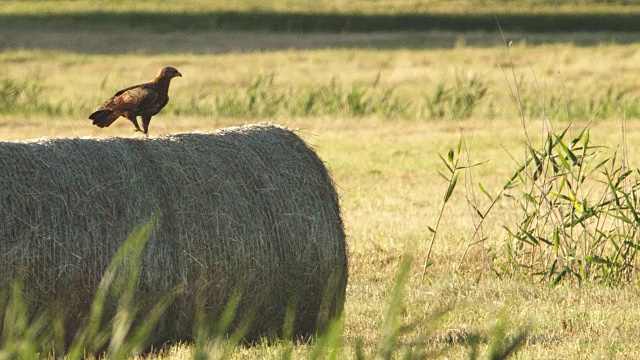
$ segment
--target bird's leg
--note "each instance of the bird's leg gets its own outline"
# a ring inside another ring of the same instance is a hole
[[[151,118],[151,116],[142,116],[142,121],[143,131],[145,135],[148,135],[148,129]]]
[[[142,132],[142,131],[138,124],[136,115],[129,113],[128,113],[126,117],[132,122],[135,127],[135,132]]]

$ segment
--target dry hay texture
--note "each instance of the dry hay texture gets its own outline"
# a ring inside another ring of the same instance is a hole
[[[54,303],[63,304],[67,312],[65,333],[74,333],[86,315],[103,273],[113,256],[129,235],[155,212],[158,218],[144,251],[136,296],[137,303],[149,307],[172,289],[183,287],[151,338],[153,343],[193,339],[196,308],[203,309],[214,322],[235,290],[241,288],[242,295],[238,313],[255,313],[247,337],[279,332],[288,304],[295,304],[295,332],[300,335],[310,334],[342,310],[347,279],[347,259],[345,238],[336,191],[328,171],[316,153],[293,132],[275,125],[264,124],[229,128],[210,133],[185,133],[152,138],[54,139],[25,142],[0,142],[0,289],[8,289],[8,283],[19,276],[23,279],[25,295],[35,308],[42,309]]]

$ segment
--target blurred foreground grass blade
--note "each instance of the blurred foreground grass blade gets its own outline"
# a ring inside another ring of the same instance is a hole
[[[115,359],[122,359],[129,354],[125,351],[140,347],[137,345],[124,346],[139,309],[134,303],[142,259],[142,255],[144,248],[150,237],[153,224],[149,223],[147,228],[143,227],[132,242],[130,247],[126,245],[122,248],[127,250],[127,263],[126,267],[120,270],[121,273],[114,285],[113,292],[119,296],[118,306],[113,320],[111,337],[108,351],[111,357]]]
[[[204,305],[206,299],[198,299],[198,305],[196,322],[195,327],[196,339],[193,360],[199,360],[210,359],[212,350],[209,345],[214,344],[213,351],[222,358],[221,354],[226,351],[221,348],[226,348],[225,344],[226,336],[233,324],[241,299],[241,292],[237,289],[229,299],[226,305],[215,324],[211,324],[210,314],[207,313]]]
[[[242,296],[240,291],[236,290],[228,302],[223,312],[215,326],[213,334],[212,334],[214,338],[219,338],[224,336],[231,328],[237,312]]]
[[[181,293],[182,289],[176,289],[164,295],[144,317],[141,321],[139,325],[135,327],[133,333],[129,334],[129,339],[121,344],[118,352],[112,357],[116,359],[122,359],[134,354],[138,354],[143,351],[146,345],[158,323],[166,312],[177,296]]]
[[[293,342],[295,319],[295,305],[292,300],[288,305],[283,324],[282,336],[283,342],[280,357],[283,360],[287,360],[291,359],[293,350]]]
[[[339,358],[342,347],[342,338],[344,331],[344,316],[332,320],[329,324],[327,329],[320,337],[316,339],[310,356],[309,357],[310,360],[325,359],[335,360]]]
[[[357,360],[365,360],[366,358],[363,341],[362,338],[359,337],[355,339],[354,350],[354,358]]]
[[[17,280],[12,284],[9,300],[5,308],[1,308],[4,312],[2,319],[0,338],[2,341],[0,348],[0,359],[28,359],[37,358],[41,351],[51,351],[43,346],[53,334],[46,329],[49,324],[49,314],[43,313],[35,319],[30,320],[29,305],[23,295],[23,289],[21,281]]]
[[[115,254],[103,276],[98,288],[88,316],[83,326],[75,335],[74,340],[67,349],[66,359],[79,359],[103,349],[110,342],[109,358],[122,359],[143,350],[155,326],[175,296],[175,291],[168,294],[147,314],[142,318],[138,308],[133,305],[141,262],[143,252],[157,219],[156,214],[145,224],[137,228],[127,239]],[[48,356],[61,356],[64,349],[64,327],[65,319],[64,310],[54,304],[35,315],[30,313],[27,302],[23,296],[23,291],[18,280],[13,287],[8,303],[3,307],[2,346],[0,350],[0,358],[15,359],[13,358],[32,359]],[[113,311],[108,304],[119,300],[113,320],[106,318]],[[134,319],[139,319],[141,324],[133,327]]]
[[[495,325],[490,334],[489,351],[488,358],[492,360],[498,360],[507,359],[516,352],[518,348],[522,347],[525,343],[529,330],[526,328],[520,329],[516,335],[511,338],[507,336],[506,332],[508,320],[508,314],[506,310],[502,310]]]
[[[203,307],[199,308],[195,327],[196,335],[193,359],[208,359],[212,358],[221,359],[229,358],[233,352],[246,336],[257,314],[258,308],[257,302],[247,309],[241,308],[241,303],[242,295],[241,286],[239,286],[229,299],[216,323],[212,324],[210,317]],[[242,309],[242,316],[238,321],[238,315]],[[200,300],[198,304],[204,304]]]
[[[401,331],[403,327],[402,316],[405,289],[408,278],[408,274],[411,264],[411,257],[405,255],[402,259],[394,279],[394,283],[387,301],[387,309],[382,323],[380,337],[378,341],[378,347],[376,351],[376,359],[391,359],[397,348]]]
[[[134,231],[123,244],[113,257],[109,266],[105,272],[100,283],[90,310],[89,317],[83,329],[77,334],[68,354],[69,360],[81,359],[87,351],[92,352],[102,348],[110,338],[104,324],[105,306],[110,292],[123,296],[124,300],[130,302],[134,292],[139,269],[125,268],[129,265],[134,266],[139,261],[143,251],[150,237],[151,232],[157,221],[157,214],[154,214],[148,222]],[[111,340],[115,349],[122,345],[129,328],[132,314],[122,314],[120,320],[115,320],[114,327],[117,337]],[[117,280],[118,274],[129,275],[122,277]]]

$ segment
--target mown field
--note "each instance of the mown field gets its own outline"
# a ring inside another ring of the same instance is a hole
[[[380,344],[389,344],[398,357],[472,358],[476,347],[480,358],[488,357],[498,343],[503,345],[525,334],[514,359],[633,358],[640,357],[640,307],[635,255],[628,255],[626,277],[566,276],[556,285],[551,278],[515,266],[508,250],[516,247],[506,228],[513,231],[523,219],[521,187],[505,191],[512,196],[493,201],[519,166],[532,157],[527,145],[544,150],[545,133],[567,130],[567,144],[589,126],[594,161],[584,163],[592,171],[601,159],[614,156],[634,170],[640,161],[640,54],[637,31],[618,31],[530,33],[504,28],[507,48],[499,32],[447,29],[424,32],[351,32],[253,31],[245,28],[214,31],[207,27],[182,30],[177,26],[154,31],[152,15],[142,28],[134,25],[71,23],[62,14],[102,11],[114,19],[129,11],[158,12],[170,17],[171,11],[201,13],[211,9],[204,1],[191,1],[179,6],[173,3],[79,2],[2,2],[0,16],[13,22],[0,24],[0,141],[53,137],[138,136],[124,118],[105,130],[92,126],[87,114],[118,89],[151,79],[162,66],[173,65],[184,75],[171,83],[169,106],[151,121],[150,135],[201,130],[267,121],[298,129],[301,136],[314,146],[331,171],[339,190],[349,245],[349,281],[341,341],[336,354],[317,354],[315,344],[293,344],[292,358],[313,357],[358,358],[384,354]],[[470,14],[487,14],[490,5],[503,12],[577,14],[588,4],[594,12],[638,16],[639,8],[622,1],[575,1],[561,7],[531,0],[514,7],[509,1],[461,2],[416,2],[417,13],[458,13],[464,5]],[[414,11],[395,1],[299,2],[277,1],[268,6],[245,1],[213,7],[217,11],[270,11],[396,14]],[[408,254],[411,258],[402,301],[394,306],[401,328],[399,335],[388,341],[387,305],[402,258]],[[288,343],[234,348],[231,358],[284,358],[288,353]],[[445,164],[450,148],[462,165],[479,164],[460,172],[456,187],[442,206],[450,184],[437,173],[449,174]],[[141,358],[185,359],[193,357],[194,345],[184,343]],[[586,197],[602,188],[598,174],[583,190]],[[41,27],[28,16],[53,17]],[[432,263],[422,271],[428,253]]]

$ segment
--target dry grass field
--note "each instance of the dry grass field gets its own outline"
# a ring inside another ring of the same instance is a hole
[[[8,29],[0,34],[0,142],[46,137],[83,137],[138,136],[124,118],[105,130],[93,127],[87,117],[91,110],[118,89],[151,79],[162,65],[176,66],[184,76],[172,81],[169,106],[152,120],[149,135],[212,130],[228,126],[269,121],[293,128],[318,151],[338,185],[349,248],[349,280],[341,342],[336,353],[318,355],[331,358],[360,358],[357,349],[362,348],[367,358],[379,352],[387,303],[403,254],[412,256],[399,318],[405,324],[394,346],[396,357],[471,358],[477,342],[480,359],[488,356],[494,343],[491,336],[513,339],[525,328],[528,333],[514,357],[520,359],[640,358],[640,287],[635,273],[628,282],[607,283],[569,279],[555,286],[534,276],[505,271],[511,239],[504,227],[512,228],[520,221],[518,208],[506,198],[497,202],[481,228],[482,242],[474,232],[479,220],[468,199],[484,209],[490,204],[479,188],[479,182],[494,196],[526,158],[526,133],[534,146],[541,144],[545,131],[569,129],[572,138],[588,125],[600,159],[621,152],[625,144],[628,164],[634,170],[640,162],[640,51],[637,33],[505,33],[510,45],[507,53],[499,33],[349,33],[173,32],[137,31],[132,37],[126,30],[77,32]],[[461,160],[481,164],[462,174],[450,199],[442,208],[448,185],[437,173],[447,171],[440,157],[464,139]],[[236,347],[229,357],[240,359],[287,358],[287,343]],[[194,356],[193,344],[180,344],[138,359],[186,359]],[[293,344],[292,358],[315,357],[314,344]],[[423,269],[439,213],[443,212],[425,276]],[[27,6],[15,1],[4,6],[4,14],[29,11]],[[118,2],[113,11],[132,10]],[[451,8],[443,2],[438,2],[441,12]],[[311,108],[305,107],[310,98],[318,99]],[[363,7],[358,1],[337,3]],[[290,2],[281,1],[278,6],[289,9]],[[219,355],[214,343],[210,357]],[[204,5],[192,1],[195,11]],[[171,11],[172,1],[161,5]],[[90,10],[93,2],[80,2]],[[57,10],[70,9],[66,3]]]

